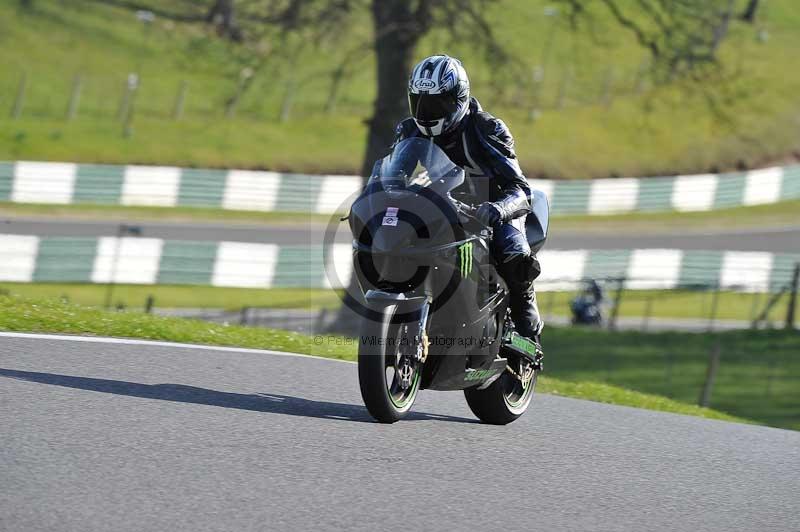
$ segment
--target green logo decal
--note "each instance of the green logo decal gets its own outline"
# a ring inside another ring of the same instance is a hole
[[[536,345],[532,342],[524,337],[514,333],[511,337],[511,343],[513,346],[526,352],[535,355],[537,352]]]
[[[464,380],[469,382],[479,380],[484,380],[496,374],[499,371],[495,369],[488,369],[484,370],[472,370],[467,372]]]
[[[468,277],[472,270],[473,248],[473,242],[467,242],[459,247],[460,269],[461,276],[464,278]]]

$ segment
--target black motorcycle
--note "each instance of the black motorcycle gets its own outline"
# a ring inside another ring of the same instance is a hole
[[[348,219],[354,239],[354,271],[363,294],[363,304],[353,306],[362,316],[358,361],[361,395],[370,414],[380,422],[393,423],[408,414],[420,389],[463,390],[472,412],[485,423],[507,424],[523,414],[531,402],[543,355],[538,345],[515,332],[508,310],[508,289],[496,271],[490,251],[492,228],[483,225],[473,214],[481,196],[472,179],[465,183],[465,174],[430,140],[412,137],[397,144],[391,154],[378,162],[366,187],[353,204]],[[532,199],[534,211],[526,217],[527,235],[534,252],[544,244],[548,229],[549,205],[545,195],[537,191]]]

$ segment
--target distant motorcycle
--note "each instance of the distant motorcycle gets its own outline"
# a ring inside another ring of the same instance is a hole
[[[508,312],[508,289],[494,267],[490,246],[492,230],[475,218],[470,193],[455,192],[465,183],[465,171],[454,164],[431,140],[413,137],[398,143],[391,154],[377,163],[364,191],[353,203],[348,219],[354,240],[354,270],[365,299],[358,354],[359,381],[362,397],[370,414],[379,422],[392,423],[404,417],[410,410],[420,389],[463,390],[470,409],[483,423],[506,424],[521,416],[530,405],[543,355],[539,345],[516,333]],[[527,228],[532,249],[537,251],[546,242],[549,208],[546,197],[537,191]]]
[[[602,324],[604,319],[603,314],[603,304],[605,300],[603,291],[599,284],[594,280],[588,281],[584,292],[573,298],[570,304],[572,315],[572,324],[577,325],[577,324],[594,325],[598,326]]]

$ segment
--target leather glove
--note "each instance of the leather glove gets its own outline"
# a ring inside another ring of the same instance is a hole
[[[493,227],[503,221],[503,215],[502,208],[495,203],[489,202],[484,202],[478,208],[475,215],[481,222],[489,226]]]

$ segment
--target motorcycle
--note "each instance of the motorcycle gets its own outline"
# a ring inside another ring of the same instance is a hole
[[[408,414],[420,390],[462,390],[472,412],[484,423],[506,424],[520,417],[529,408],[543,360],[540,346],[515,332],[508,308],[508,288],[496,270],[490,250],[492,231],[475,217],[477,197],[473,181],[465,182],[465,171],[453,163],[432,140],[413,138],[398,142],[391,154],[377,162],[366,186],[352,206],[347,218],[353,237],[353,267],[363,298],[363,305],[354,308],[362,315],[358,354],[358,369],[361,394],[369,413],[379,422],[394,423]],[[526,233],[534,253],[544,245],[548,231],[549,205],[544,193],[533,191],[532,212],[526,219]]]
[[[570,307],[572,314],[571,324],[575,325],[590,325],[601,326],[604,320],[603,309],[605,298],[603,291],[599,284],[594,280],[588,280],[584,292],[578,295],[570,301]]]

